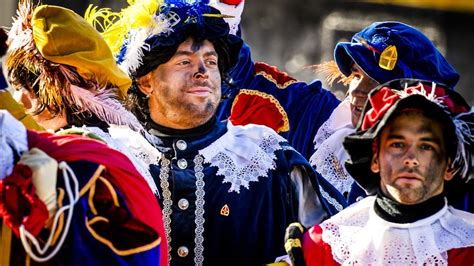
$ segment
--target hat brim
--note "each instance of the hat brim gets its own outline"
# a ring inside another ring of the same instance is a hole
[[[370,69],[369,63],[367,61],[374,58],[373,52],[369,50],[361,44],[359,43],[341,42],[336,45],[334,52],[334,58],[337,65],[340,71],[347,77],[351,75],[352,69],[353,64],[356,63],[367,75],[376,80],[376,79],[366,72],[366,69]]]
[[[341,42],[337,44],[334,53],[334,58],[339,69],[346,77],[350,76],[353,63],[357,64],[367,76],[381,84],[396,79],[407,78],[411,78],[411,75],[406,74],[397,64],[394,69],[389,71],[379,67],[379,56],[374,52],[370,50],[360,43]]]

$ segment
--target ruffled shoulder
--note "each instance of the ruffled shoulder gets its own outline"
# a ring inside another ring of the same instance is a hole
[[[390,223],[377,216],[373,208],[375,197],[368,197],[327,220],[321,224],[323,241],[331,246],[333,258],[340,264],[349,265],[404,265],[408,264],[419,265],[447,265],[449,250],[474,246],[474,215],[469,213],[457,210],[447,205],[439,211],[431,216],[412,223],[404,224]]]
[[[290,127],[287,113],[277,99],[273,96],[269,94],[256,90],[241,89],[233,102],[231,112],[229,119],[233,125],[239,125],[256,124],[268,126],[277,132],[277,133],[289,131]]]
[[[275,152],[282,149],[281,143],[287,141],[271,129],[265,126],[251,124],[243,126],[235,126],[230,122],[227,123],[228,131],[221,137],[204,149],[198,151],[204,157],[204,161],[218,168],[217,175],[224,176],[223,183],[230,183],[231,185],[229,192],[235,192],[240,193],[240,188],[243,187],[249,189],[249,182],[258,182],[260,178],[267,177],[268,171],[276,168],[276,157]]]
[[[261,76],[273,83],[280,89],[284,89],[290,85],[294,83],[299,82],[298,81],[290,76],[285,72],[281,71],[276,67],[275,66],[271,66],[263,62],[256,62],[254,67],[256,76]]]

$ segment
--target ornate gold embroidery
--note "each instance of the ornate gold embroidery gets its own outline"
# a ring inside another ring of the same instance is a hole
[[[276,106],[281,115],[282,115],[284,124],[279,128],[276,131],[277,133],[282,132],[286,132],[290,130],[289,120],[286,112],[277,99],[273,96],[269,94],[260,91],[248,89],[241,89],[238,94],[233,101],[231,111],[234,107],[239,98],[240,94],[252,95],[256,95],[268,100]]]
[[[276,80],[269,74],[264,71],[260,71],[256,73],[256,75],[260,75],[264,77],[264,78],[273,83],[280,89],[285,89],[290,85],[297,82],[296,80],[290,80],[286,82],[283,84],[278,84]]]
[[[104,238],[97,233],[95,231],[91,226],[93,224],[98,221],[102,221],[107,222],[109,221],[107,219],[103,217],[98,216],[96,217],[95,217],[89,221],[87,217],[86,218],[86,224],[85,222],[86,227],[93,237],[99,241],[100,242],[109,247],[112,251],[121,256],[126,256],[142,252],[147,251],[158,246],[161,242],[161,238],[159,237],[151,243],[138,247],[126,250],[118,250],[114,245],[112,242],[105,238]]]

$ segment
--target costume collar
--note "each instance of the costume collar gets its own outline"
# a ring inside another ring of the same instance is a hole
[[[320,224],[322,231],[322,240],[331,246],[332,256],[340,265],[405,265],[408,261],[415,265],[431,265],[435,261],[439,261],[439,265],[447,265],[447,251],[454,249],[474,246],[474,215],[454,208],[445,204],[443,208],[430,216],[412,223],[403,224],[389,222],[379,217],[374,210],[375,196],[370,196],[352,205]]]
[[[347,172],[344,166],[344,162],[347,160],[348,156],[342,144],[345,137],[355,131],[351,121],[350,101],[348,97],[336,107],[327,121],[323,123],[317,132],[314,141],[314,145],[315,151],[310,158],[310,164],[315,168],[317,172],[322,174],[326,180],[330,182],[338,191],[345,195],[349,192],[354,181],[352,177]]]
[[[260,177],[260,179],[268,176],[268,172],[276,168],[276,157],[275,152],[282,149],[281,143],[286,141],[273,130],[265,126],[250,124],[243,126],[235,126],[229,121],[227,124],[227,132],[212,143],[199,151],[205,162],[218,169],[216,175],[224,176],[223,183],[230,183],[229,192],[233,192],[240,193],[240,187],[250,189],[250,182],[258,182]]]
[[[398,202],[387,197],[380,191],[377,194],[376,199],[374,203],[374,210],[377,215],[383,219],[389,222],[402,224],[411,223],[428,217],[434,214],[440,210],[445,206],[445,199],[444,194],[440,194],[433,197],[423,202],[417,204],[411,205],[405,205]]]
[[[164,137],[185,138],[200,136],[205,135],[211,131],[216,121],[216,117],[214,116],[205,123],[197,127],[189,129],[175,129],[163,126],[156,123],[150,119],[147,123],[147,128],[150,134],[160,137]]]

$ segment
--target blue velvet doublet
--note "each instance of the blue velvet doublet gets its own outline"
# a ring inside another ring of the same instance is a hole
[[[270,169],[265,176],[260,177],[255,181],[249,182],[248,187],[241,186],[239,191],[230,191],[231,184],[225,181],[225,175],[218,174],[219,167],[203,162],[204,185],[200,187],[204,190],[203,219],[204,217],[203,230],[197,229],[198,219],[196,214],[203,210],[196,210],[197,173],[195,160],[200,151],[215,142],[228,132],[228,128],[224,122],[215,122],[205,134],[190,136],[171,136],[161,137],[163,148],[169,148],[164,157],[170,162],[169,173],[163,165],[151,165],[150,170],[160,192],[158,199],[166,214],[166,199],[171,200],[169,225],[167,229],[166,216],[164,214],[165,230],[169,230],[171,265],[195,265],[196,235],[203,235],[203,249],[204,265],[260,265],[274,262],[275,258],[286,254],[284,248],[284,235],[287,225],[298,220],[298,191],[289,174],[295,166],[299,166],[320,203],[318,209],[326,219],[343,207],[344,199],[334,188],[323,179],[319,179],[307,161],[286,142],[280,143],[281,149],[274,151],[274,169]]]

